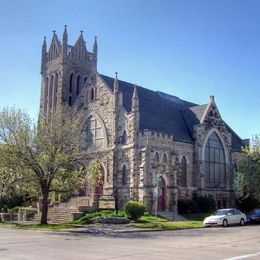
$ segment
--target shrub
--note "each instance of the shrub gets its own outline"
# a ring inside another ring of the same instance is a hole
[[[21,207],[19,206],[17,206],[15,207],[11,209],[10,208],[10,213],[18,213],[18,212]]]
[[[5,213],[9,212],[8,211],[8,206],[6,205],[5,204],[2,208],[2,212]]]
[[[259,201],[251,195],[247,197],[242,199],[237,199],[236,203],[238,208],[239,209],[244,212],[248,213],[249,212],[260,205]]]
[[[125,212],[128,217],[133,220],[136,220],[143,216],[145,211],[145,206],[141,203],[133,201],[129,201],[131,202],[126,203],[124,207]]]
[[[198,208],[199,213],[207,213],[211,212],[215,210],[215,199],[214,201],[213,197],[199,196],[200,197],[196,197],[195,200],[197,202]]]
[[[179,200],[178,201],[178,211],[180,214],[197,213],[198,213],[198,205],[196,201],[189,199],[181,199]]]
[[[215,210],[215,201],[212,197],[200,196],[199,197],[195,197],[192,201],[192,199],[182,199],[178,200],[178,212],[181,214],[200,213],[207,213],[211,212]]]
[[[8,208],[12,208],[16,206],[20,206],[22,204],[23,200],[23,196],[14,192],[13,192],[8,196],[2,197],[0,200],[0,208],[3,208],[5,206]]]

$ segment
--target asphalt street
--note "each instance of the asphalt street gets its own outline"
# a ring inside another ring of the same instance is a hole
[[[33,260],[53,259],[58,260],[71,259],[147,259],[151,260],[164,259],[230,259],[234,260],[239,259],[260,259],[260,226],[243,226],[245,227],[212,228],[172,231],[148,232],[132,232],[130,233],[118,232],[108,229],[93,229],[86,228],[82,233],[64,232],[47,232],[4,228],[0,228],[0,259],[35,259]]]

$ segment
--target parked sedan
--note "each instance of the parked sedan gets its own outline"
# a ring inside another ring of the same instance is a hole
[[[260,208],[257,208],[255,209],[248,213],[250,214],[247,215],[247,219],[249,223],[259,223],[260,225]]]
[[[244,225],[247,220],[246,215],[238,210],[233,208],[229,208],[231,209],[222,209],[218,210],[210,216],[205,218],[203,222],[203,223],[205,227],[212,226],[221,226],[226,227],[229,225],[235,224],[239,224],[242,226]]]

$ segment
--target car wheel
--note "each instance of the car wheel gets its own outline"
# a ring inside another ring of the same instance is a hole
[[[242,218],[241,217],[240,224],[242,227],[245,223],[244,219]]]
[[[223,227],[227,227],[228,226],[228,222],[225,218],[223,221]]]

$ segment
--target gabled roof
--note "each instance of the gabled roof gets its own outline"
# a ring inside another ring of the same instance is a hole
[[[209,104],[200,105],[189,102],[172,95],[157,91],[153,91],[139,86],[136,86],[139,99],[140,123],[140,129],[142,130],[147,129],[173,135],[174,139],[179,141],[192,142],[193,140],[193,133],[194,125],[199,124]],[[123,93],[123,105],[127,112],[131,112],[131,102],[135,85],[130,83],[119,80],[119,91]],[[113,92],[114,78],[100,74],[100,76]],[[237,147],[242,145],[242,140],[232,131],[232,147],[234,138],[234,146]]]
[[[162,92],[153,91],[136,85],[139,99],[140,123],[140,129],[142,130],[146,129],[153,130],[167,134],[171,134],[175,139],[188,142],[192,142],[192,138],[190,135],[183,117],[183,116],[180,110],[195,104],[182,100],[177,97],[166,94]],[[134,85],[130,83],[119,80],[119,91],[123,93],[123,105],[127,112],[131,112],[131,101],[133,94],[134,89]],[[110,77],[104,75],[100,75],[102,79],[106,82],[109,87],[113,90],[114,79]]]

